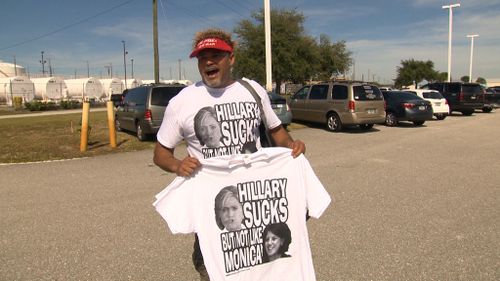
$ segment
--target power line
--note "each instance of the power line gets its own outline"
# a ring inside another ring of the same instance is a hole
[[[0,52],[1,51],[8,49],[25,44],[31,42],[35,41],[42,38],[47,37],[56,33],[70,28],[77,25],[85,22],[102,15],[130,3],[136,0],[129,0],[98,13],[94,15],[83,19],[71,24],[65,26],[55,30],[36,37],[34,38],[23,41],[6,47],[0,48]]]

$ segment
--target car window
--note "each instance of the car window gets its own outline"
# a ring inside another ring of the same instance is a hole
[[[470,94],[482,94],[482,91],[480,85],[470,84],[463,84],[462,89],[463,92]]]
[[[424,87],[424,89],[429,89],[436,90],[440,92],[444,91],[443,90],[443,84],[439,83],[434,83],[436,84],[431,84],[427,86],[429,87]]]
[[[314,85],[313,87],[312,85],[311,91],[309,97],[309,99],[314,100],[322,100],[327,98],[328,88],[330,86],[326,85]]]
[[[348,95],[348,90],[347,86],[341,85],[333,85],[332,90],[332,99],[337,99],[335,100],[342,99],[347,99]]]
[[[460,93],[461,89],[461,84],[459,83],[452,83],[448,84],[445,84],[446,92],[453,93]]]
[[[438,92],[423,92],[423,96],[424,98],[433,99],[441,99],[444,97]]]
[[[158,87],[152,89],[151,101],[151,105],[166,106],[168,105],[169,101],[181,91],[183,87]]]
[[[304,87],[299,90],[299,91],[295,93],[293,97],[294,99],[298,99],[303,100],[301,99],[306,99],[308,93],[310,88],[310,86],[304,86]]]
[[[376,87],[375,86],[367,85],[362,85],[358,86],[353,86],[353,89],[354,99],[363,101],[364,100],[381,100],[383,99],[381,91]]]
[[[146,103],[147,87],[137,87],[139,88],[130,89],[126,95],[124,99],[124,103],[131,106],[139,105],[143,105]]]

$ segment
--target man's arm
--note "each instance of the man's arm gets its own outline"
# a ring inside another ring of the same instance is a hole
[[[189,176],[201,166],[201,164],[198,159],[188,156],[181,160],[176,158],[174,155],[174,149],[168,148],[164,146],[157,142],[155,147],[153,161],[157,166],[164,170],[168,172],[175,173],[179,176]]]
[[[295,158],[299,156],[301,154],[305,153],[306,149],[305,143],[300,140],[293,140],[289,134],[283,127],[283,126],[280,125],[275,128],[274,128],[269,131],[273,139],[277,146],[286,147],[292,149],[292,156]]]

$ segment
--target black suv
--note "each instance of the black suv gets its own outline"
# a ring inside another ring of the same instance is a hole
[[[135,132],[140,141],[146,140],[148,136],[157,133],[162,122],[165,110],[170,100],[180,92],[186,86],[179,84],[151,84],[147,85],[143,85],[128,90],[122,102],[117,106],[115,116],[115,126],[118,131],[122,129]]]
[[[453,111],[458,111],[467,116],[472,115],[476,109],[480,109],[486,112],[490,112],[485,109],[485,105],[484,96],[484,92],[480,84],[476,83],[452,82],[437,82],[433,83],[429,83],[421,88],[436,90],[440,92],[448,102],[450,109],[450,113]]]

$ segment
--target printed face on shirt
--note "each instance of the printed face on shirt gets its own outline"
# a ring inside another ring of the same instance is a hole
[[[284,243],[283,239],[269,231],[266,236],[264,242],[265,250],[270,260],[272,260],[280,256],[280,249]]]
[[[233,231],[241,229],[241,225],[244,217],[242,207],[239,201],[233,196],[228,196],[223,202],[219,215],[224,226],[227,231]]]
[[[204,83],[208,86],[212,88],[223,88],[229,86],[233,81],[231,77],[231,68],[234,62],[234,54],[214,49],[205,49],[200,52],[197,56],[198,62],[198,69]]]
[[[220,126],[217,120],[211,115],[207,115],[202,119],[200,129],[200,134],[202,141],[207,147],[213,148],[218,147],[222,136]]]

